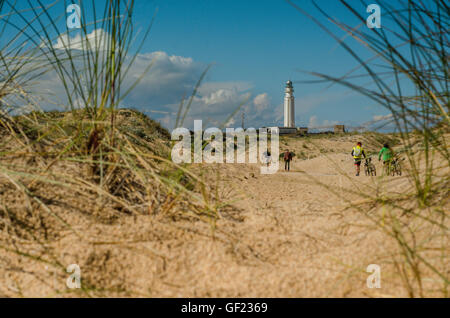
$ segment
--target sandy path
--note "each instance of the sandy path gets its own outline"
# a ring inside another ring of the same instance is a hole
[[[365,268],[375,261],[375,254],[382,252],[382,242],[377,233],[349,225],[361,221],[361,214],[345,210],[346,204],[340,196],[332,193],[316,182],[321,182],[334,189],[340,195],[345,193],[343,189],[357,189],[366,190],[375,187],[380,179],[364,176],[356,177],[351,159],[346,154],[334,154],[307,160],[295,160],[289,172],[284,172],[284,168],[274,175],[260,175],[256,167],[226,167],[223,172],[230,180],[224,184],[235,189],[229,196],[240,195],[242,199],[234,204],[245,212],[245,221],[240,226],[241,240],[244,244],[255,245],[255,241],[260,242],[258,250],[263,262],[253,269],[262,280],[257,283],[251,280],[255,275],[238,277],[249,284],[247,296],[323,297],[332,296],[380,296],[380,292],[367,289]],[[388,295],[397,293],[395,286],[390,286]],[[234,175],[243,176],[237,187]],[[352,199],[352,195],[344,195],[348,199]],[[399,179],[396,186],[404,182]],[[353,194],[353,199],[358,200],[357,196]],[[381,170],[381,166],[377,164],[377,169]]]
[[[71,231],[64,230],[61,236],[48,244],[62,264],[79,264],[82,272],[82,283],[96,288],[88,291],[91,296],[199,297],[297,297],[406,296],[397,279],[392,280],[383,264],[382,291],[366,288],[366,266],[378,262],[378,257],[391,250],[380,234],[363,227],[365,220],[361,213],[347,209],[343,197],[348,200],[360,200],[357,195],[345,193],[345,189],[358,189],[371,194],[385,186],[382,178],[355,177],[352,160],[346,152],[352,144],[349,140],[339,143],[321,139],[327,149],[340,147],[332,153],[305,160],[295,159],[288,174],[282,170],[272,175],[260,175],[259,165],[236,164],[200,165],[192,167],[203,172],[208,182],[217,186],[219,202],[228,202],[231,207],[221,209],[221,218],[214,225],[211,221],[158,215],[122,215],[116,219],[98,219],[91,211],[82,200],[72,200],[80,205],[72,207],[60,204],[55,194],[66,198],[67,192],[53,189],[48,195],[55,201],[51,209],[64,217],[86,240],[82,240]],[[0,258],[0,295],[38,297],[59,297],[69,295],[65,285],[67,275],[65,271],[58,271],[29,259],[11,253]],[[407,183],[405,179],[395,177],[388,188],[399,192]],[[336,190],[334,194],[319,183]],[[9,268],[25,268],[23,273]],[[36,244],[27,247],[35,253]]]

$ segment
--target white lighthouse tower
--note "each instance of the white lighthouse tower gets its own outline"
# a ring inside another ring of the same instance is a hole
[[[295,128],[295,107],[293,91],[294,91],[293,86],[291,81],[290,80],[286,82],[286,84],[284,102],[284,127],[289,128]]]
[[[277,130],[280,135],[293,135],[298,133],[298,129],[295,125],[295,107],[293,91],[294,91],[292,82],[290,80],[286,82],[284,102],[284,123],[283,127],[269,127]]]

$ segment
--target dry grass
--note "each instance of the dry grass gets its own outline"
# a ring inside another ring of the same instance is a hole
[[[189,224],[204,220],[206,225],[203,230],[209,234],[211,228],[208,224],[214,220],[219,208],[214,208],[214,198],[210,198],[210,189],[193,192],[201,183],[196,177],[174,166],[167,160],[169,148],[168,132],[140,113],[122,109],[116,116],[118,127],[116,138],[117,149],[112,149],[107,145],[99,144],[96,151],[90,153],[73,143],[73,148],[64,148],[64,134],[47,127],[58,128],[63,131],[75,129],[71,113],[35,113],[25,116],[9,118],[12,130],[2,127],[1,187],[1,212],[2,248],[6,253],[4,258],[6,269],[11,268],[25,272],[34,273],[34,268],[46,263],[59,277],[64,276],[68,258],[85,268],[85,291],[110,289],[109,285],[96,282],[94,278],[99,276],[95,266],[96,250],[111,245],[124,245],[149,241],[165,236],[164,232],[179,233],[173,237],[179,237],[185,230],[170,226],[170,221],[180,220]],[[146,219],[146,230],[142,232],[136,231],[136,225],[127,224],[128,219],[143,222],[142,218]],[[26,270],[21,266],[8,264],[15,253],[18,262],[28,261],[31,267]],[[34,295],[33,286],[17,287],[24,295]],[[166,225],[156,235],[151,228],[160,223]],[[91,232],[96,227],[102,228],[101,235]],[[36,281],[45,279],[35,272]],[[226,214],[226,207],[221,207],[222,213]],[[124,227],[127,233],[118,233]],[[87,251],[93,255],[84,257]]]

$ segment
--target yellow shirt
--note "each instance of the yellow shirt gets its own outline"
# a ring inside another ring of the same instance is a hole
[[[364,153],[364,151],[362,147],[358,146],[354,147],[353,146],[352,155],[353,153],[353,158],[358,159],[360,159]]]

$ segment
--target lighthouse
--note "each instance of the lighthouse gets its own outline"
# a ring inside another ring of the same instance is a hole
[[[286,82],[285,92],[284,103],[284,127],[289,128],[294,128],[295,126],[295,111],[294,107],[295,107],[293,91],[294,91],[293,86],[291,81],[290,80]]]
[[[290,80],[286,82],[284,102],[284,123],[283,127],[269,127],[277,130],[280,135],[286,135],[307,134],[307,128],[301,127],[297,128],[295,125],[295,108],[293,91],[294,91],[292,82]]]

